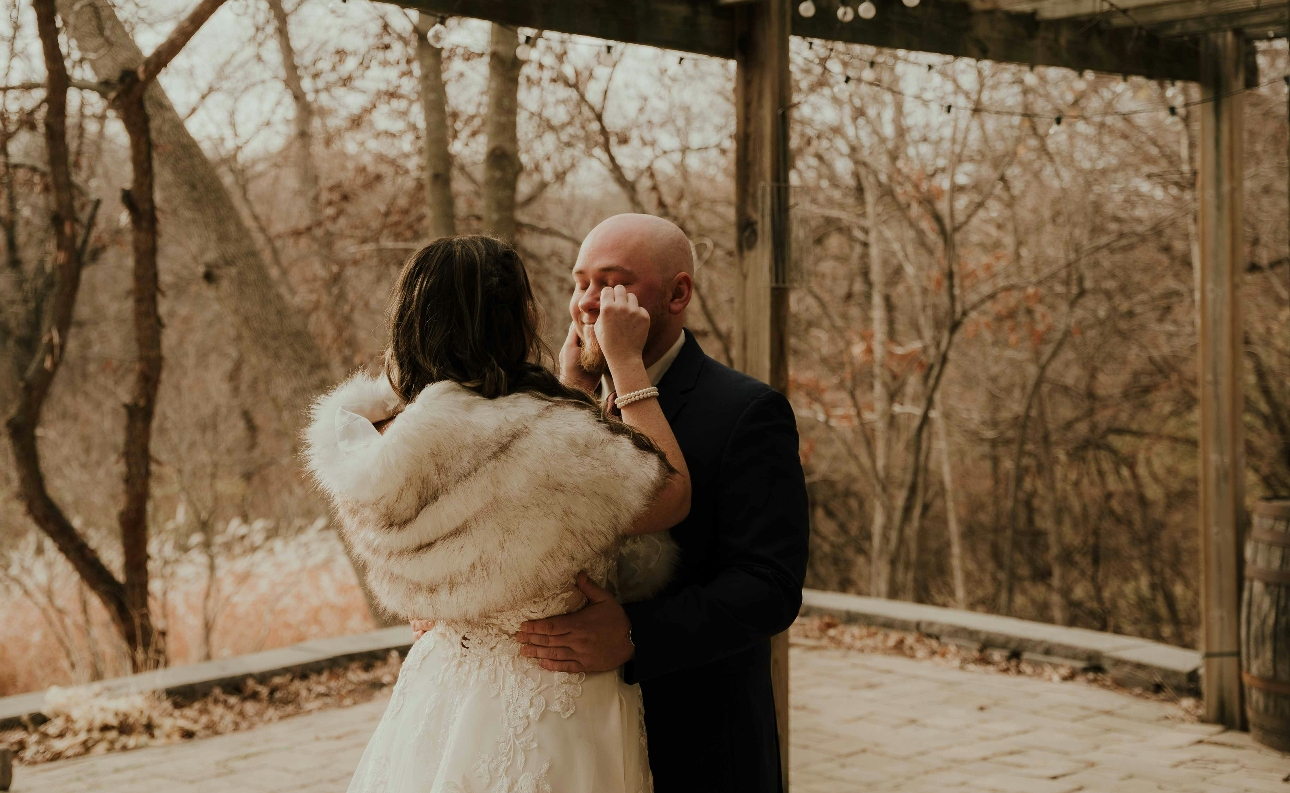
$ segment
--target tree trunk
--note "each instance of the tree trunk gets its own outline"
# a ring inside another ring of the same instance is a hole
[[[345,300],[345,270],[335,253],[335,236],[330,222],[323,216],[318,169],[314,154],[312,130],[316,113],[304,88],[289,30],[289,19],[281,0],[266,0],[274,17],[276,34],[283,67],[283,80],[292,98],[294,110],[294,138],[293,147],[297,186],[304,200],[305,214],[303,227],[306,235],[326,274],[326,285],[323,291],[328,318],[333,334],[323,343],[330,345],[335,359],[343,368],[361,360]],[[252,204],[247,196],[246,205]],[[276,258],[276,250],[270,255]]]
[[[484,165],[484,229],[509,242],[514,242],[516,229],[516,189],[522,167],[518,151],[517,118],[519,77],[523,63],[516,54],[518,35],[515,28],[492,24],[490,38],[488,101],[486,124],[487,150]]]
[[[312,133],[314,110],[305,91],[289,33],[289,19],[281,0],[266,0],[274,18],[277,39],[283,66],[283,80],[292,98],[294,109],[294,150],[298,185],[306,206],[306,226],[309,236],[321,256],[328,261],[333,260],[332,237],[321,216],[318,172],[313,155],[313,138]]]
[[[955,496],[950,453],[948,442],[947,423],[939,394],[935,398],[934,432],[941,451],[942,472],[944,491],[944,499],[950,546],[950,563],[954,588],[956,608],[966,609],[966,594],[963,561],[961,529],[957,518]]]
[[[152,84],[144,94],[154,144],[167,155],[158,162],[157,183],[168,210],[169,221],[185,235],[186,247],[199,256],[194,264],[237,330],[239,345],[250,358],[271,369],[289,414],[297,415],[331,380],[322,351],[308,332],[302,315],[276,291],[251,235],[212,163],[208,160],[159,85]],[[142,53],[117,16],[109,0],[57,0],[67,31],[99,79],[113,81],[143,61]]]
[[[136,80],[127,80],[112,102],[123,122],[129,138],[133,179],[130,189],[122,191],[122,200],[131,218],[134,261],[132,292],[134,333],[137,349],[134,393],[126,406],[126,425],[123,449],[125,502],[119,514],[126,604],[137,625],[138,638],[132,649],[132,666],[136,672],[165,664],[164,640],[154,629],[149,606],[148,533],[147,515],[150,491],[151,431],[162,368],[161,321],[158,310],[157,234],[152,142],[143,94],[147,85]]]
[[[918,569],[921,547],[921,529],[926,506],[925,501],[926,477],[919,477],[915,490],[915,505],[913,513],[904,532],[907,536],[905,540],[905,565],[902,586],[902,599],[912,602],[918,602]],[[924,465],[927,460],[917,460],[916,464]]]
[[[887,309],[888,293],[886,266],[878,240],[877,205],[878,188],[872,175],[862,170],[862,182],[866,212],[871,300],[874,420],[874,469],[876,496],[873,500],[871,532],[871,554],[870,595],[877,597],[890,597],[891,591],[892,567],[896,542],[894,537],[888,542],[888,526],[892,518],[888,509],[888,458],[890,441],[891,399],[888,381],[888,363],[890,320]],[[857,416],[857,421],[863,422],[863,416]]]
[[[1057,478],[1057,463],[1053,448],[1045,397],[1042,391],[1038,395],[1038,412],[1041,425],[1040,443],[1042,478],[1047,497],[1042,500],[1047,537],[1050,578],[1049,604],[1052,623],[1059,625],[1067,625],[1067,605],[1064,562],[1064,532],[1065,511],[1062,507]]]
[[[451,185],[451,160],[449,145],[446,92],[442,75],[442,50],[430,44],[426,36],[435,23],[435,17],[419,12],[416,23],[420,97],[425,127],[424,156],[424,171],[427,217],[426,231],[432,239],[456,234],[454,201]],[[518,83],[518,68],[516,74],[516,87]],[[512,203],[514,194],[512,185]]]
[[[1009,493],[1008,521],[1005,536],[1003,558],[1003,570],[1004,582],[1002,600],[999,610],[1004,616],[1011,616],[1013,605],[1015,585],[1014,547],[1024,467],[1024,456],[1026,437],[1036,398],[1043,383],[1048,369],[1060,351],[1069,335],[1071,315],[1077,297],[1071,301],[1066,324],[1049,350],[1039,362],[1034,379],[1030,383],[1023,405],[1014,452],[1013,469]]]
[[[138,646],[137,626],[131,615],[124,585],[113,575],[93,548],[81,536],[49,494],[43,475],[36,434],[44,401],[64,358],[81,278],[83,258],[78,243],[69,151],[66,138],[66,98],[69,80],[59,42],[54,0],[35,0],[34,5],[48,80],[44,129],[53,209],[50,220],[54,239],[51,292],[47,307],[42,299],[35,321],[40,329],[29,361],[24,361],[14,406],[4,422],[12,447],[18,482],[18,495],[34,523],[48,536],[83,581],[104,605],[126,643],[132,648]]]
[[[300,190],[309,208],[309,218],[311,230],[318,217],[318,178],[312,155],[312,126],[314,114],[303,85],[289,34],[289,19],[281,0],[266,0],[274,18],[276,35],[283,67],[283,80],[292,98],[295,112],[294,119],[295,140],[294,145]]]

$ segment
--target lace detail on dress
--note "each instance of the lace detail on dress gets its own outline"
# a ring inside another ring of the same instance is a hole
[[[590,675],[550,672],[523,655],[513,633],[522,622],[566,612],[572,607],[566,592],[555,592],[509,612],[471,624],[441,622],[413,645],[405,660],[385,714],[350,785],[350,793],[650,793],[651,787],[638,687],[625,685],[615,673]],[[608,717],[620,724],[623,731],[603,729]],[[607,744],[598,755],[597,742],[603,739]]]
[[[443,666],[438,685],[459,691],[482,683],[492,697],[501,699],[503,729],[491,749],[479,753],[471,778],[460,779],[447,788],[454,793],[550,793],[549,759],[536,769],[529,765],[529,754],[538,748],[532,727],[548,709],[566,720],[574,715],[585,677],[584,673],[548,673],[552,682],[543,682],[543,671],[534,660],[519,654],[521,645],[513,636],[523,622],[567,612],[569,592],[563,590],[537,599],[519,609],[508,611],[476,624],[449,623],[438,625],[432,633],[453,648],[451,662]],[[591,571],[592,577],[603,581],[608,568]],[[411,652],[405,666],[414,662]],[[397,684],[393,697],[400,696]]]

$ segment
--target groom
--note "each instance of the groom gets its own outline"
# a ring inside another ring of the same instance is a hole
[[[602,287],[624,285],[650,313],[651,327],[642,358],[689,467],[693,491],[690,515],[670,532],[682,552],[674,582],[656,598],[623,606],[583,575],[577,584],[590,603],[578,612],[526,623],[521,629],[522,652],[552,671],[597,672],[622,667],[626,681],[641,684],[656,793],[777,793],[782,787],[770,667],[770,637],[788,628],[798,613],[807,560],[808,510],[794,414],[786,398],[768,386],[711,360],[684,328],[686,308],[693,294],[693,261],[685,233],[670,222],[647,215],[626,214],[608,218],[586,237],[573,271],[572,326],[561,356],[562,379],[608,397],[614,388],[593,333]]]

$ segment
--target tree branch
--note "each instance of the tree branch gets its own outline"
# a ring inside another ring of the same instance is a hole
[[[222,6],[225,0],[203,0],[173,29],[168,37],[143,62],[135,71],[138,81],[146,84],[152,80],[172,61],[210,17]]]

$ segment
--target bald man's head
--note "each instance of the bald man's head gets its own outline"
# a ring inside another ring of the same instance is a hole
[[[669,220],[645,214],[621,214],[610,217],[592,230],[584,240],[579,253],[579,263],[590,256],[602,256],[610,252],[620,253],[620,258],[629,258],[637,269],[654,268],[661,279],[667,280],[682,272],[693,276],[693,260],[690,242],[682,230]]]
[[[689,241],[681,229],[665,219],[643,214],[621,214],[609,218],[593,229],[584,240],[573,270],[574,289],[570,304],[570,314],[583,340],[583,367],[592,373],[604,373],[604,360],[595,341],[592,328],[599,314],[600,291],[605,287],[621,285],[634,295],[651,316],[650,334],[644,352],[646,366],[659,359],[674,342],[684,325],[685,311],[693,292],[693,255]]]

